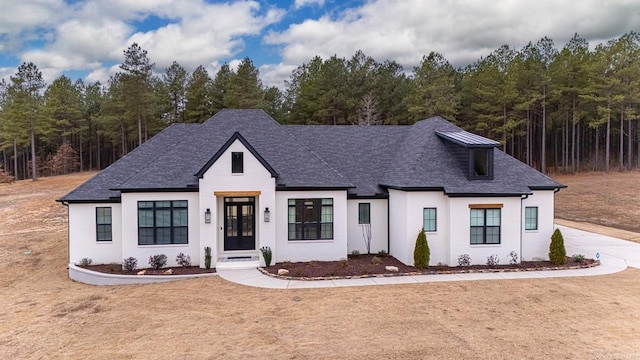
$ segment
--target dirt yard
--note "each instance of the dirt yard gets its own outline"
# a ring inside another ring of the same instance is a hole
[[[161,284],[99,287],[75,283],[67,278],[66,208],[53,201],[92,175],[82,174],[0,186],[0,359],[283,359],[397,359],[512,358],[595,359],[639,358],[640,351],[640,270],[630,269],[614,275],[582,278],[456,282],[367,287],[288,290],[257,289],[229,283],[217,277]],[[559,195],[558,208],[565,208],[569,190],[567,196]],[[601,192],[600,185],[583,189]],[[639,207],[631,203],[620,208]],[[592,177],[594,184],[602,180]]]
[[[640,233],[640,190],[640,171],[622,172],[624,173],[613,172],[609,174],[601,173],[587,173],[573,176],[569,175],[556,176],[554,179],[569,186],[556,194],[556,218],[579,222],[583,222],[626,230],[633,232]]]

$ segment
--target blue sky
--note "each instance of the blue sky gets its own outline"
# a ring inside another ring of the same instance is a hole
[[[640,3],[636,0],[581,0],[578,5],[573,1],[555,0],[522,1],[514,0],[479,1],[471,0],[290,0],[286,1],[256,0],[233,1],[195,0],[0,0],[0,78],[8,78],[22,62],[34,62],[49,83],[62,74],[90,82],[105,81],[117,71],[124,50],[134,41],[147,50],[159,74],[175,60],[191,71],[201,64],[213,75],[224,62],[234,65],[248,55],[258,67],[264,84],[281,87],[295,68],[318,54],[324,58],[334,55],[348,58],[359,49],[379,61],[396,60],[408,71],[419,64],[422,56],[432,51],[440,52],[455,66],[465,66],[504,44],[518,48],[548,35],[560,49],[576,32],[588,40],[592,46],[631,31],[640,31]]]

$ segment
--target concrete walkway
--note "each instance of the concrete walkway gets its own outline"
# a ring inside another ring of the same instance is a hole
[[[265,288],[285,289],[360,286],[418,283],[448,281],[485,280],[569,277],[603,275],[622,271],[628,267],[640,268],[640,244],[562,226],[558,226],[563,233],[567,255],[582,254],[589,258],[596,258],[596,252],[600,254],[601,265],[593,268],[573,270],[535,271],[523,272],[485,273],[451,274],[429,275],[352,279],[324,280],[310,281],[277,279],[263,274],[256,269],[244,270],[222,270],[217,272],[221,277],[229,281],[244,285]]]

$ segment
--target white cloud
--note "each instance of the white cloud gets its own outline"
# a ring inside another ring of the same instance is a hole
[[[295,2],[294,7],[297,9],[301,8],[305,6],[316,5],[320,7],[324,6],[325,0],[295,0]]]
[[[19,50],[24,42],[48,37],[46,30],[59,21],[68,13],[67,8],[63,0],[32,0],[30,1],[3,1],[0,13],[0,51],[2,52]]]
[[[337,18],[327,15],[317,19],[308,19],[279,33],[273,33],[265,37],[266,44],[282,45],[283,64],[300,64],[309,60],[316,55],[326,57],[336,54],[342,57],[350,57],[358,49],[380,61],[387,59],[396,60],[408,69],[418,64],[423,55],[433,51],[441,52],[455,66],[464,66],[480,58],[505,43],[520,48],[530,41],[535,42],[544,36],[549,36],[560,47],[577,32],[588,39],[600,40],[615,37],[631,30],[640,30],[640,3],[624,0],[607,2],[606,6],[595,0],[583,0],[578,7],[575,3],[546,0],[521,2],[517,1],[431,1],[417,0],[403,1],[380,0],[368,2],[360,7],[346,11]]]
[[[40,69],[46,69],[51,74],[71,70],[90,70],[87,80],[105,82],[112,73],[105,64],[123,61],[123,51],[132,43],[136,42],[147,51],[150,59],[155,62],[157,71],[161,72],[175,60],[189,70],[194,70],[199,64],[209,68],[219,67],[219,63],[241,52],[244,48],[243,36],[259,36],[264,28],[281,20],[285,11],[274,7],[262,7],[258,1],[240,1],[221,3],[211,3],[201,0],[91,0],[67,6],[60,0],[33,0],[28,7],[13,6],[11,15],[0,15],[8,18],[21,15],[37,4],[43,8],[49,9],[50,13],[23,20],[22,27],[10,24],[5,26],[15,33],[26,27],[32,32],[45,32],[50,40],[45,46],[28,50],[19,54],[22,61],[33,61]],[[150,30],[136,31],[136,27],[148,17],[161,18],[160,27]],[[69,15],[65,17],[54,16],[52,9]],[[0,52],[10,45],[0,42]],[[0,40],[3,27],[0,22]],[[50,3],[47,8],[44,3]]]
[[[140,46],[148,51],[150,57],[156,64],[160,68],[168,67],[174,60],[189,69],[193,70],[199,65],[207,66],[216,62],[221,59],[228,58],[243,50],[244,43],[241,37],[251,35],[258,36],[264,27],[280,20],[283,14],[282,10],[272,9],[268,10],[263,16],[257,14],[260,4],[253,2],[238,2],[232,3],[204,5],[197,13],[182,17],[180,21],[160,28],[156,30],[134,34],[130,37],[129,42],[138,42]]]
[[[259,67],[260,77],[265,87],[269,87],[274,86],[280,88],[282,91],[284,88],[284,80],[288,80],[291,74],[297,67],[296,65],[290,65],[281,63],[279,64],[269,64],[263,65]]]

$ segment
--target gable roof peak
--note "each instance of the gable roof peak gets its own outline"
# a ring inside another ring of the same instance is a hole
[[[206,172],[228,149],[236,140],[241,142],[246,149],[257,159],[270,173],[273,178],[277,178],[279,175],[275,170],[255,149],[237,130],[202,168],[194,175],[202,179]]]

